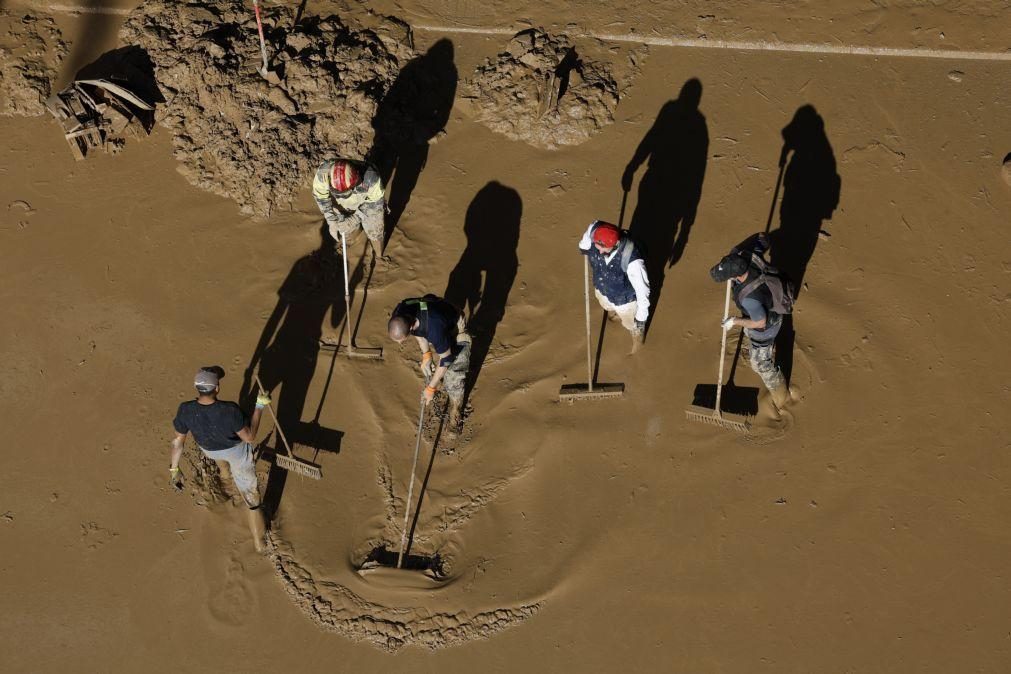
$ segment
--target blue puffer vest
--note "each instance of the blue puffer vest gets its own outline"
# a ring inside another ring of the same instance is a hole
[[[624,235],[618,244],[618,248],[609,263],[605,261],[605,257],[592,245],[587,255],[591,266],[594,287],[612,303],[616,306],[627,304],[636,300],[635,290],[627,276],[627,265],[634,261],[642,259],[642,255],[633,241]],[[628,261],[622,261],[626,255]]]

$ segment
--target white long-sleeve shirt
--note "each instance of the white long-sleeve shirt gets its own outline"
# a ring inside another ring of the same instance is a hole
[[[649,304],[650,289],[648,277],[643,259],[638,259],[630,262],[627,269],[626,274],[636,294],[636,309],[635,320],[644,322],[648,319],[650,303]],[[580,249],[588,252],[593,244],[591,236],[592,230],[597,223],[595,220],[587,229],[578,244]],[[605,262],[610,264],[618,252],[619,247],[615,245],[615,249],[605,257]]]

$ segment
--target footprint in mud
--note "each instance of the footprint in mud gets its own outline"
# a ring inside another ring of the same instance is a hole
[[[253,615],[255,606],[255,599],[246,579],[244,566],[234,556],[230,559],[222,582],[213,585],[208,600],[208,609],[213,618],[224,625],[233,626],[240,626],[246,624]]]

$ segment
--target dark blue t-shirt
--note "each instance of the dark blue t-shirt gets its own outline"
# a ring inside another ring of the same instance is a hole
[[[431,297],[418,300],[406,300],[400,303],[393,312],[393,316],[400,316],[406,318],[412,323],[416,318],[419,322],[419,327],[411,330],[410,334],[425,338],[439,354],[450,351],[450,355],[445,362],[451,362],[455,356],[453,352],[457,335],[458,311],[454,305],[440,298]],[[421,302],[425,303],[427,310],[421,310]]]
[[[228,449],[242,442],[236,433],[246,426],[246,418],[235,402],[217,401],[206,406],[193,399],[180,404],[173,424],[176,431],[181,434],[192,433],[199,446],[208,451],[214,451]]]

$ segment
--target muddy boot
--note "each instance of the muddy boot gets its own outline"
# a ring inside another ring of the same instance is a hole
[[[770,393],[773,404],[778,411],[784,410],[792,401],[789,388],[786,384],[784,384],[774,389],[770,390]]]
[[[454,438],[459,435],[462,425],[461,407],[460,402],[450,399],[448,412],[447,429],[448,434]]]
[[[258,553],[262,553],[265,549],[266,524],[262,510],[260,506],[248,510],[248,524],[253,537],[254,547]]]
[[[644,345],[644,331],[640,329],[633,329],[631,332],[632,344],[631,353],[634,354]]]

